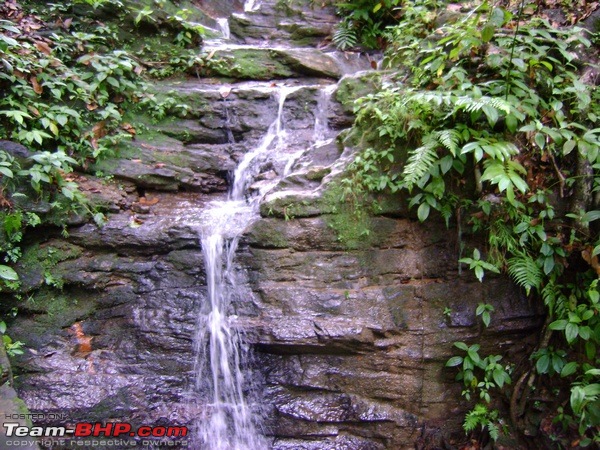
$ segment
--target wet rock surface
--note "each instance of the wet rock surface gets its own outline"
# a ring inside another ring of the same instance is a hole
[[[286,172],[287,176],[263,200],[260,217],[246,231],[238,249],[236,277],[245,282],[246,294],[234,300],[231,313],[254,354],[252,375],[262,384],[264,427],[273,449],[412,449],[423,435],[462,433],[460,387],[443,364],[453,353],[453,341],[481,342],[481,353],[519,354],[534,341],[541,319],[535,307],[503,277],[479,283],[469,273],[457,273],[457,243],[454,231],[439,223],[419,224],[398,198],[381,199],[383,215],[369,218],[369,237],[348,238],[349,220],[335,185],[353,152],[335,135],[351,123],[351,100],[369,83],[346,77],[338,87],[333,84],[343,74],[314,59],[308,76],[256,82],[208,79],[161,83],[156,90],[193,105],[185,120],[173,119],[156,125],[156,135],[138,137],[121,159],[103,162],[88,170],[82,189],[112,212],[105,227],[88,224],[69,228],[69,237],[61,237],[58,230],[41,230],[30,235],[29,252],[18,269],[29,294],[10,330],[12,338],[24,341],[28,349],[15,365],[17,391],[32,412],[67,413],[70,422],[127,421],[134,425],[191,424],[200,407],[187,401],[194,376],[193,362],[195,323],[207,298],[205,272],[200,243],[206,203],[225,198],[233,170],[244,154],[256,147],[277,115],[282,89],[288,89],[281,116],[288,139],[285,149],[262,165],[254,182],[265,182]],[[320,8],[311,2],[292,2],[292,11],[280,10],[282,2],[263,1],[259,9],[243,14],[240,2],[232,3],[231,31],[239,42],[251,45],[267,34],[272,41],[283,42],[303,30],[311,46],[278,54],[275,60],[288,62],[308,53],[335,61],[315,48],[328,35],[335,20],[330,7]],[[485,330],[474,312],[481,301],[496,308],[491,326]],[[204,1],[205,7],[215,17],[226,13],[220,2]],[[324,120],[328,125],[322,136],[317,131]],[[94,177],[99,170],[111,179]]]

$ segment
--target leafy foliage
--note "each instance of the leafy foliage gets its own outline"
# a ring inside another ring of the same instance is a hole
[[[532,356],[539,374],[558,376],[571,382],[571,416],[561,411],[561,421],[567,428],[576,422],[583,439],[597,440],[600,419],[589,411],[599,405],[594,387],[584,391],[579,386],[597,385],[598,349],[600,342],[600,320],[598,284],[600,243],[595,222],[600,216],[591,194],[600,191],[600,158],[598,89],[581,81],[579,53],[593,46],[582,28],[561,29],[536,16],[523,24],[521,7],[511,11],[480,0],[471,11],[441,8],[436,15],[451,15],[434,30],[436,14],[426,0],[404,6],[398,25],[387,29],[386,65],[392,72],[381,90],[356,101],[357,124],[366,147],[353,163],[352,177],[366,191],[406,192],[420,222],[429,219],[436,210],[448,224],[454,215],[460,235],[465,229],[484,234],[486,248],[473,250],[473,256],[461,258],[482,282],[486,271],[507,273],[528,295],[542,299],[551,318],[542,347]],[[469,387],[479,362],[474,345],[456,343],[468,355],[451,357],[448,366],[462,365],[461,378]],[[482,304],[476,309],[486,326],[491,324],[490,305]],[[556,212],[557,197],[573,205],[571,211]],[[483,426],[487,413],[482,410],[468,419]],[[484,383],[481,393],[490,391]]]

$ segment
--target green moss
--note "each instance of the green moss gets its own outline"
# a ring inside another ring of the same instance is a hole
[[[29,297],[25,303],[26,308],[38,313],[35,317],[35,321],[43,326],[47,326],[55,328],[62,328],[70,325],[74,322],[83,318],[91,315],[95,309],[96,305],[93,299],[88,296],[76,298],[68,294],[49,287],[44,287]]]
[[[210,71],[215,74],[238,79],[266,80],[291,77],[295,74],[289,67],[281,62],[281,59],[277,53],[264,49],[238,49],[227,51],[219,52],[208,62]]]
[[[353,113],[355,100],[359,98],[363,97],[380,89],[381,83],[381,74],[378,72],[372,72],[356,77],[346,77],[341,80],[335,94],[335,99],[342,104],[343,108],[346,113]]]
[[[280,220],[274,220],[264,219],[255,223],[249,233],[250,238],[252,242],[259,243],[261,247],[270,248],[286,248],[290,247],[291,243],[286,233],[286,224],[281,222]]]
[[[364,249],[372,245],[374,239],[371,218],[371,208],[367,206],[366,199],[358,198],[350,198],[346,195],[342,186],[339,182],[333,182],[329,186],[323,196],[323,202],[329,210],[335,212],[325,217],[326,222],[336,233],[338,241],[349,250]]]
[[[62,278],[54,272],[54,269],[59,262],[79,257],[83,252],[82,248],[64,241],[58,240],[54,240],[47,243],[33,245],[26,248],[18,265],[18,272],[23,283],[22,289],[27,292],[44,284],[56,287],[61,289],[63,283]]]

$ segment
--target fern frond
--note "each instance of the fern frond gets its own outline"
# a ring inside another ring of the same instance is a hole
[[[453,156],[456,156],[458,152],[458,146],[461,139],[461,135],[457,130],[452,129],[440,131],[435,133],[439,142],[452,153]]]
[[[437,133],[430,133],[432,134],[425,135],[422,140],[423,145],[422,146],[411,151],[406,165],[403,170],[404,182],[410,192],[412,188],[434,164],[437,161],[438,157],[436,149],[439,146]]]
[[[412,102],[419,104],[433,104],[438,107],[444,105],[449,106],[457,99],[452,93],[435,91],[419,91],[407,96],[404,104]]]
[[[347,22],[341,22],[338,26],[334,33],[332,38],[333,42],[339,49],[343,51],[356,46],[358,44],[359,38],[356,29],[353,28],[351,23]]]
[[[530,255],[520,254],[507,260],[508,266],[508,272],[509,274],[519,286],[524,287],[528,295],[532,288],[538,290],[542,284],[543,274],[541,269]]]
[[[510,103],[501,98],[484,96],[476,99],[470,96],[465,95],[465,96],[458,97],[455,103],[457,109],[463,109],[467,112],[474,112],[482,110],[486,107],[490,107],[508,114],[511,112],[511,108]]]

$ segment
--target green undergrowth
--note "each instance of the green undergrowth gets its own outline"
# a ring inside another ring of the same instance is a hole
[[[535,430],[560,446],[575,438],[580,446],[598,445],[600,433],[600,295],[598,289],[600,242],[598,235],[600,180],[599,89],[583,80],[581,75],[590,66],[585,55],[598,53],[595,36],[579,27],[560,28],[535,13],[535,6],[528,5],[526,21],[523,2],[512,2],[503,8],[485,0],[450,11],[439,2],[417,1],[404,5],[398,24],[385,30],[387,49],[384,62],[390,73],[381,90],[357,100],[355,132],[364,148],[352,164],[347,183],[353,197],[381,192],[408,197],[408,205],[424,223],[434,214],[456,229],[461,242],[460,270],[471,268],[481,282],[487,272],[506,273],[532,301],[543,303],[548,316],[537,347],[528,364],[517,367],[515,361],[504,361],[502,355],[480,355],[478,344],[456,343],[463,354],[452,357],[447,366],[459,368],[458,379],[464,386],[463,396],[477,403],[465,419],[464,430],[483,440],[486,434],[494,440],[509,433],[526,432],[523,415],[528,411],[550,419],[552,426]],[[486,326],[494,326],[494,312],[484,304],[477,311]],[[478,248],[466,248],[461,236],[476,235],[486,243]],[[529,401],[534,389],[544,393],[543,401]],[[453,20],[435,21],[450,12]],[[509,417],[501,417],[500,411],[509,411]]]

